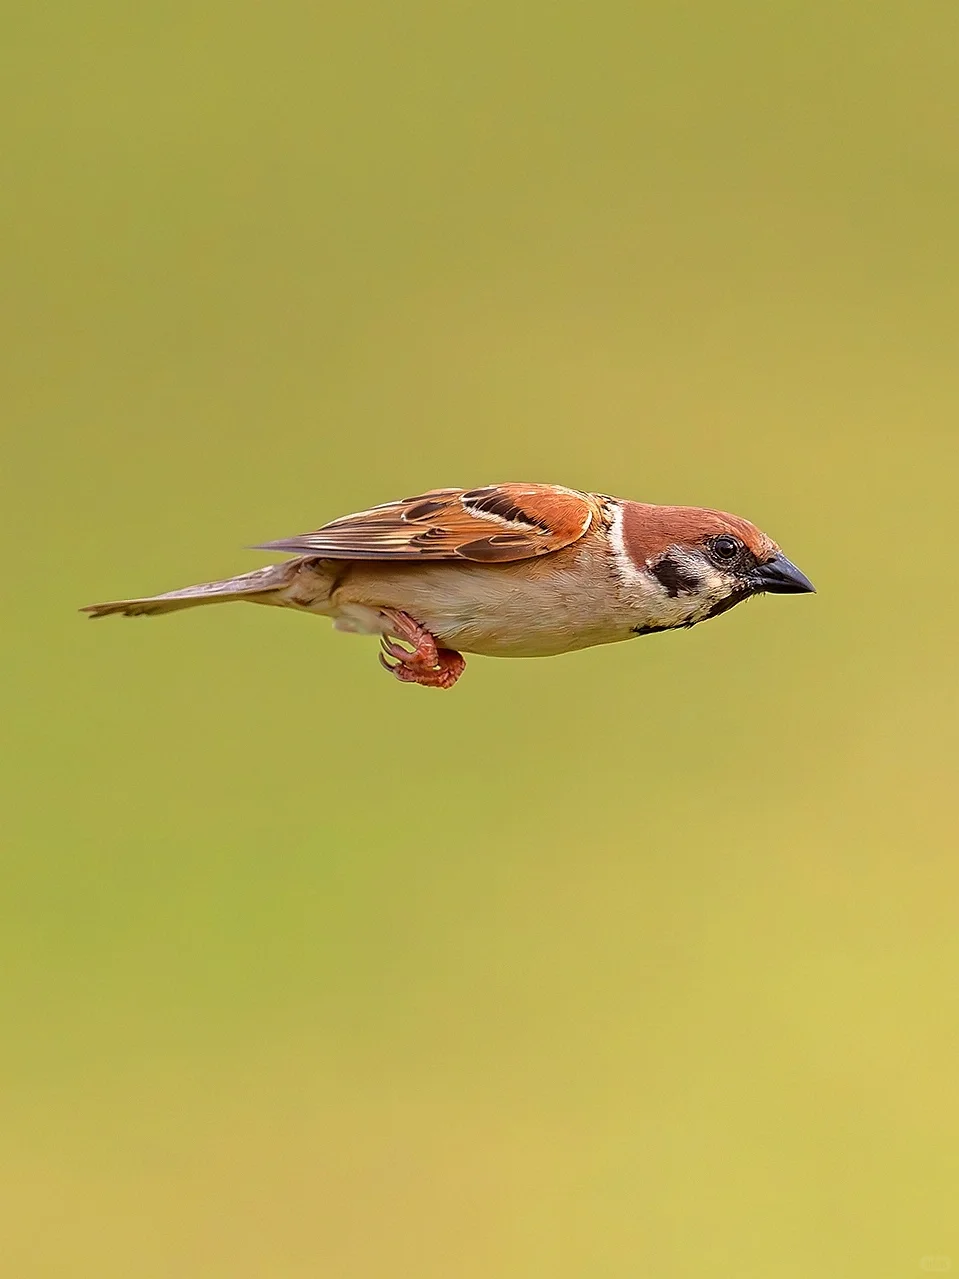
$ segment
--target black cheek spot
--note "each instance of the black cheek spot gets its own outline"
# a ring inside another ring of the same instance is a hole
[[[650,570],[666,591],[670,598],[674,598],[683,593],[690,593],[698,589],[700,582],[699,578],[684,570],[680,564],[667,553],[650,566]]]

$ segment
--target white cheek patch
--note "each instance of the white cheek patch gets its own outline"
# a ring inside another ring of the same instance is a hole
[[[707,596],[714,599],[729,592],[729,584],[725,574],[710,563],[702,553],[674,546],[668,552],[669,557],[680,573],[690,583],[689,588],[682,592],[692,597],[701,598]]]
[[[731,593],[732,585],[724,572],[712,565],[702,553],[675,547],[668,553],[681,573],[696,584],[692,589],[681,593],[669,603],[676,605],[686,621],[694,622],[700,620]]]
[[[731,589],[730,582],[724,573],[706,564],[704,573],[701,561],[700,570],[700,582],[699,595],[708,596],[711,601],[715,602],[729,594]]]

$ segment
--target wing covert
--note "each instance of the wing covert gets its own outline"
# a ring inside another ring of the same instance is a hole
[[[335,559],[378,560],[464,560],[489,563],[517,561],[551,553],[579,540],[601,512],[593,496],[557,486],[511,483],[474,489],[438,489],[334,520],[316,531],[262,545],[258,548]]]

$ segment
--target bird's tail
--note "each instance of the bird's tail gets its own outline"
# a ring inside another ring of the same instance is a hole
[[[80,610],[95,618],[118,614],[129,616],[156,615],[209,604],[235,600],[245,600],[268,603],[270,594],[281,590],[289,584],[297,568],[296,560],[269,566],[227,579],[199,584],[150,597],[137,598],[90,605]]]

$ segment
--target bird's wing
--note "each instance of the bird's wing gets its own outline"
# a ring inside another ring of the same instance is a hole
[[[336,559],[412,561],[461,559],[486,563],[516,561],[549,554],[577,541],[600,516],[600,506],[593,496],[552,485],[509,483],[468,490],[440,489],[337,519],[313,532],[265,544],[258,548]]]

